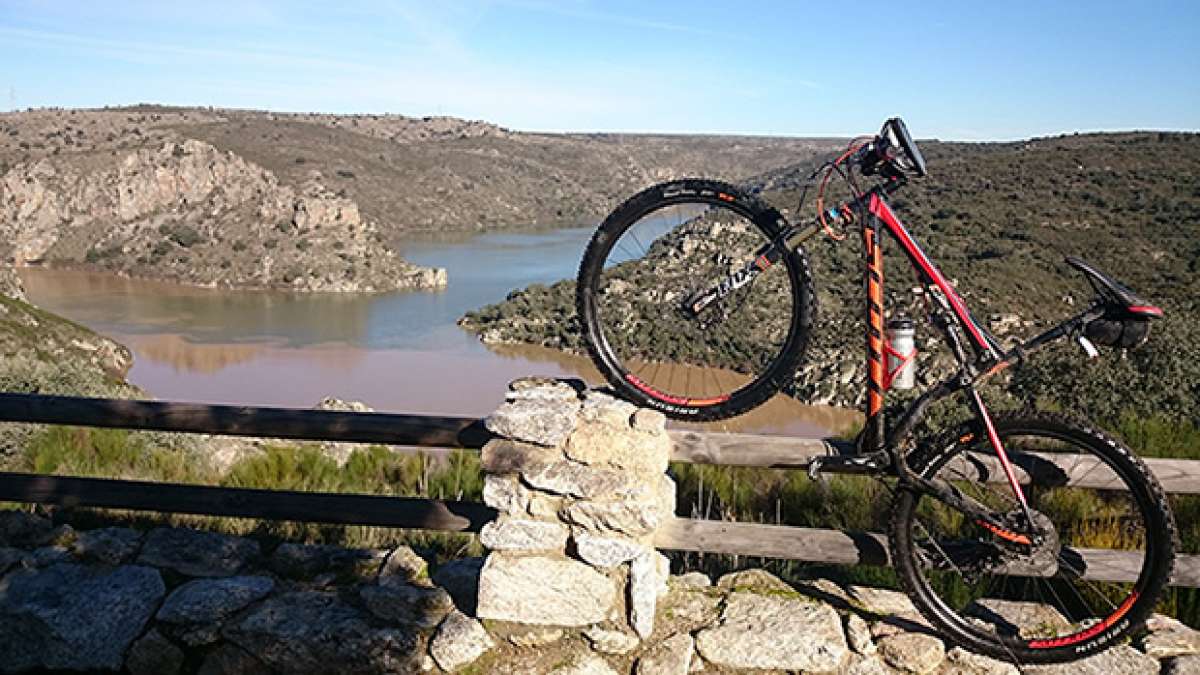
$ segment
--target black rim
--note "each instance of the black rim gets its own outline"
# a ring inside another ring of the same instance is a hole
[[[735,403],[788,368],[797,333],[798,278],[789,261],[769,270],[717,308],[728,315],[707,326],[699,320],[688,321],[677,313],[684,298],[740,264],[757,248],[770,241],[771,230],[756,220],[753,212],[735,203],[689,194],[678,198],[660,198],[625,217],[596,253],[588,297],[595,323],[588,330],[599,357],[623,387],[675,412],[701,411]],[[629,302],[613,289],[629,283],[654,299],[647,302]],[[757,336],[772,335],[767,349],[749,347],[757,328]],[[636,272],[654,269],[659,285],[654,287]],[[774,322],[766,326],[753,320]]]
[[[1031,452],[1073,450],[1092,458],[1093,465],[1072,467],[1071,474],[1102,485],[1112,484],[1113,490],[1059,487],[1039,480],[1027,490],[1030,506],[1053,521],[1063,549],[1055,555],[1055,562],[1068,572],[1051,578],[983,573],[964,585],[970,592],[955,587],[953,576],[963,577],[963,570],[934,571],[948,560],[961,564],[972,562],[995,546],[951,550],[951,545],[971,533],[973,540],[993,544],[996,538],[971,524],[960,524],[951,534],[946,528],[936,533],[929,526],[937,514],[918,520],[922,505],[929,510],[933,499],[915,497],[908,516],[908,550],[920,558],[913,561],[918,594],[950,630],[971,642],[989,643],[997,654],[1016,660],[1061,660],[1062,655],[1082,655],[1106,646],[1154,601],[1153,577],[1159,566],[1161,531],[1141,475],[1095,445],[1100,440],[1068,430],[1058,430],[1038,425],[1012,425],[999,429],[1012,458],[1019,463],[1032,459]],[[1075,553],[1084,548],[1115,548],[1143,556],[1136,581],[1114,582],[1071,578],[1085,567]],[[943,470],[964,452],[959,442],[938,457],[932,470],[944,478],[965,477],[964,473],[943,475]],[[971,449],[980,449],[979,456],[990,454],[988,447],[980,448],[978,439],[969,439]],[[1044,610],[1025,602],[1054,606],[1058,615]],[[1007,488],[997,485],[991,492],[1002,496]],[[1036,447],[1021,439],[1038,439]],[[960,487],[971,481],[965,479],[955,482]],[[1034,567],[1045,563],[1048,552]]]

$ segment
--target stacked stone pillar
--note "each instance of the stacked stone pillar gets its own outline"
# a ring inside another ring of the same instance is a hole
[[[482,528],[481,541],[490,551],[480,577],[478,612],[480,618],[539,625],[631,627],[642,639],[652,634],[657,598],[666,590],[669,562],[652,547],[656,529],[674,513],[675,483],[666,473],[671,446],[663,416],[574,382],[530,378],[512,382],[504,404],[485,421],[489,430],[497,436],[484,447],[481,458],[485,475],[484,502],[500,511],[498,519]]]

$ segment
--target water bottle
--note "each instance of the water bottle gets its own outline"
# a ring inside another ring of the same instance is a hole
[[[886,366],[887,372],[891,374],[891,388],[906,390],[914,388],[916,371],[915,325],[911,319],[899,317],[889,321],[887,325],[887,338],[890,348],[887,352]]]

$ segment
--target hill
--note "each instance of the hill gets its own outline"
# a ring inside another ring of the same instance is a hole
[[[1073,346],[1016,373],[1012,388],[1026,399],[1051,399],[1093,416],[1115,418],[1125,411],[1180,414],[1200,420],[1200,373],[1193,357],[1198,333],[1193,319],[1200,285],[1200,135],[1173,133],[1082,134],[1009,143],[923,143],[932,175],[912,182],[893,200],[896,211],[956,285],[976,315],[1001,333],[1032,334],[1036,328],[1052,325],[1091,298],[1085,281],[1061,262],[1064,255],[1076,255],[1094,263],[1165,307],[1168,316],[1156,325],[1147,348],[1087,363]],[[790,391],[803,400],[846,405],[861,401],[862,354],[860,247],[852,237],[840,245],[819,238],[808,245],[818,290],[819,318],[810,354]],[[572,304],[573,281],[536,287],[514,293],[506,302],[466,315],[462,324],[494,341],[532,342],[577,351],[582,347]],[[813,167],[805,162],[744,181],[778,207],[794,210],[799,189]],[[923,317],[904,258],[890,245],[886,263],[890,307]],[[921,368],[927,380],[943,366],[925,330]]]
[[[0,242],[0,256],[59,265],[89,265],[116,272],[222,287],[286,287],[298,290],[362,291],[435,287],[446,282],[440,272],[412,267],[396,258],[390,244],[413,232],[592,223],[626,194],[654,182],[686,174],[749,176],[830,150],[836,141],[779,138],[517,133],[484,122],[391,115],[350,116],[139,106],[104,110],[38,110],[0,115]]]

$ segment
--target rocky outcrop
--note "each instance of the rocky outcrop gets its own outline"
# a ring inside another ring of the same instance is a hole
[[[132,151],[115,161],[83,163],[50,158],[15,165],[0,180],[0,241],[6,242],[1,253],[18,263],[87,264],[114,272],[216,287],[270,287],[306,291],[382,291],[403,288],[436,288],[446,285],[445,270],[415,267],[402,261],[385,243],[375,223],[364,218],[355,202],[325,187],[321,174],[313,172],[299,188],[281,184],[272,172],[204,142],[190,139]]]
[[[23,284],[15,269],[8,265],[0,263],[0,295],[24,302],[27,302]]]

